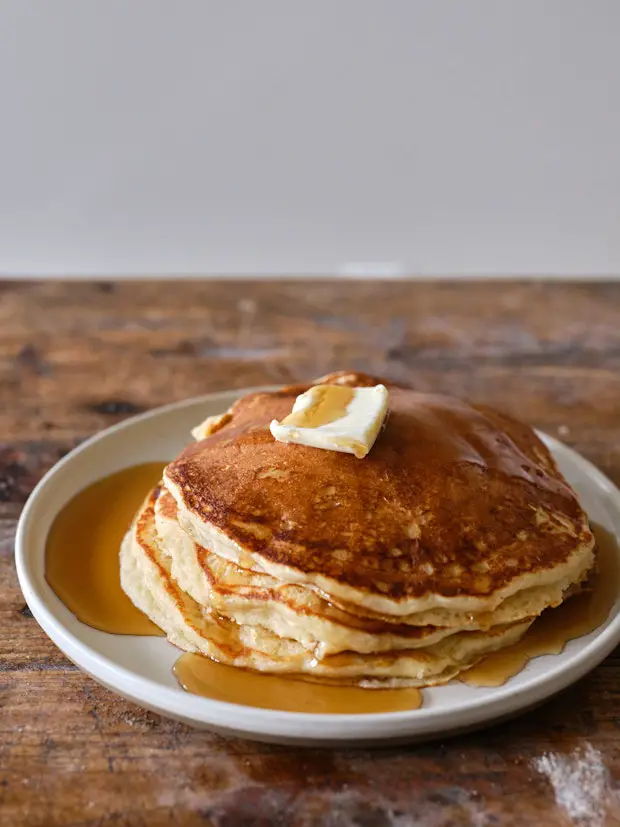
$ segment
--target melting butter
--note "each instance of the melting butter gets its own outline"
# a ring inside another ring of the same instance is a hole
[[[375,442],[387,413],[388,391],[382,384],[374,387],[354,388],[336,385],[319,385],[311,388],[296,398],[291,413],[280,422],[273,420],[270,426],[271,433],[277,441],[298,444],[321,449],[354,454],[359,459],[366,456]]]

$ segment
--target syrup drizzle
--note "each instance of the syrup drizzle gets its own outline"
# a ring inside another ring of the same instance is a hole
[[[620,560],[617,540],[613,534],[600,525],[592,525],[597,543],[597,572],[582,593],[566,600],[560,607],[546,610],[532,625],[521,641],[514,645],[485,657],[475,666],[461,675],[460,681],[475,686],[499,686],[522,670],[531,659],[538,656],[561,653],[569,641],[594,631],[606,620],[620,592]]]
[[[347,408],[354,396],[354,390],[350,387],[335,385],[319,385],[314,390],[314,401],[310,406],[304,409],[290,414],[282,420],[282,425],[304,428],[317,428],[337,420],[345,416],[347,412]]]

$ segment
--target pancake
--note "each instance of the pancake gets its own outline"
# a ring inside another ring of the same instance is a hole
[[[388,418],[372,450],[365,459],[273,440],[268,424],[289,414],[296,396],[310,386],[293,387],[270,393],[253,393],[242,398],[224,415],[210,419],[196,432],[200,438],[164,470],[164,483],[178,505],[178,524],[200,546],[242,568],[311,591],[349,612],[420,625],[496,627],[498,618],[507,623],[529,617],[560,601],[571,586],[586,577],[594,562],[594,540],[586,516],[543,443],[529,427],[491,409],[439,395],[415,392],[363,374],[336,374],[316,381],[359,386],[387,383],[390,393]]]
[[[348,652],[320,657],[297,642],[277,635],[259,625],[238,624],[200,604],[182,589],[172,572],[172,555],[159,543],[155,515],[158,490],[150,494],[123,542],[120,555],[121,584],[136,606],[144,612],[164,631],[171,642],[188,652],[198,652],[225,664],[254,670],[371,686],[423,686],[446,682],[463,670],[471,667],[484,655],[518,641],[531,625],[528,621],[496,627],[488,631],[461,632],[421,649],[411,649],[365,654]]]
[[[319,595],[298,585],[283,583],[270,576],[242,568],[198,545],[178,524],[176,501],[166,490],[157,495],[154,505],[156,533],[159,544],[171,558],[171,573],[182,589],[198,603],[241,624],[264,626],[278,636],[296,640],[319,657],[348,650],[363,653],[422,647],[438,641],[458,630],[450,627],[418,626],[389,623],[382,620],[362,617],[335,607]]]
[[[355,607],[350,607],[351,611],[343,611],[313,591],[294,584],[283,583],[268,575],[244,569],[198,545],[179,525],[177,504],[166,490],[158,492],[154,504],[155,524],[158,543],[171,558],[171,573],[182,589],[198,603],[241,624],[261,625],[279,636],[294,639],[320,656],[346,651],[366,653],[427,646],[463,629],[485,629],[519,620],[530,620],[549,606],[547,589],[533,590],[534,595],[520,596],[519,605],[510,597],[495,614],[463,615],[461,624],[454,622],[449,626],[398,623],[375,617],[370,618],[355,613]],[[555,605],[561,602],[564,594],[560,590]]]

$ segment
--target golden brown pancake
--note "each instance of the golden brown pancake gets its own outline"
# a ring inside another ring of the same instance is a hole
[[[482,614],[444,613],[450,622],[448,626],[422,625],[420,616],[406,618],[414,622],[410,626],[394,617],[389,619],[367,616],[356,611],[357,607],[349,606],[346,611],[337,607],[311,589],[278,580],[270,575],[246,569],[200,546],[179,526],[177,503],[167,490],[158,492],[154,505],[155,522],[158,544],[171,557],[171,573],[181,588],[199,604],[240,624],[260,625],[277,635],[298,641],[321,657],[344,651],[364,653],[426,647],[459,631],[485,629],[534,617],[550,605],[559,604],[565,595],[558,584],[556,593],[547,588],[533,589],[527,600],[520,594],[506,600],[496,611]]]
[[[365,684],[371,686],[416,686],[444,683],[463,670],[472,667],[482,656],[518,641],[528,629],[530,621],[498,626],[486,631],[459,632],[424,648],[362,654],[348,651],[322,657],[294,640],[279,636],[259,625],[238,624],[200,604],[183,590],[173,574],[171,556],[158,540],[154,510],[157,491],[150,494],[125,538],[120,553],[121,585],[135,605],[148,615],[166,634],[170,641],[186,651],[198,652],[225,664],[267,672],[310,677],[320,680]]]
[[[174,498],[165,490],[159,492],[154,503],[155,524],[159,545],[171,556],[171,573],[182,589],[201,605],[240,624],[261,625],[278,635],[298,641],[318,655],[332,654],[348,650],[363,653],[428,646],[456,632],[459,628],[407,625],[362,616],[338,608],[311,590],[298,585],[281,582],[269,575],[245,569],[198,545],[182,530],[177,521],[177,507]]]
[[[390,390],[389,410],[385,425],[369,455],[361,461],[350,455],[274,441],[268,423],[286,417],[297,395],[310,386],[289,387],[277,392],[249,394],[238,401],[227,415],[210,420],[205,438],[191,446],[166,468],[164,482],[179,504],[179,524],[201,545],[241,565],[318,591],[343,607],[355,606],[387,616],[403,616],[431,610],[492,611],[508,598],[531,589],[554,587],[561,583],[560,594],[592,567],[594,539],[575,494],[560,473],[546,447],[531,428],[489,408],[438,395],[396,387],[364,374],[336,374],[319,381],[359,386],[386,383]]]

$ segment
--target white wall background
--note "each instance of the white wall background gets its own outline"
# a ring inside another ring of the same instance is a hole
[[[0,0],[0,272],[6,275],[185,274],[279,274],[372,271],[430,275],[489,274],[613,275],[620,273],[620,3],[611,0],[121,0]]]

